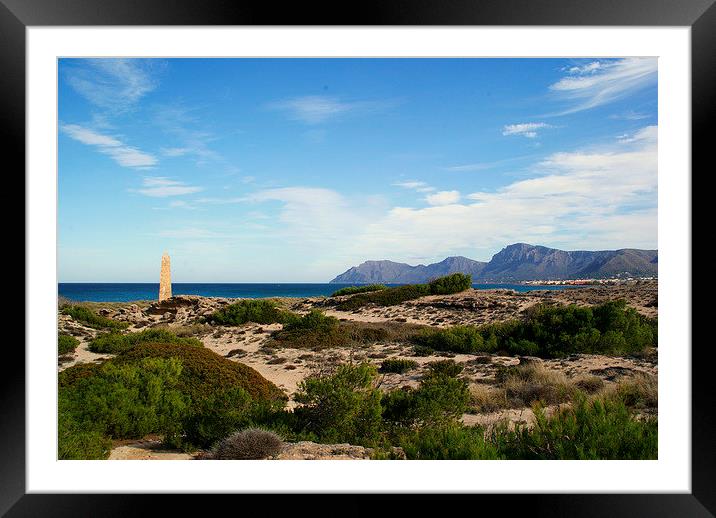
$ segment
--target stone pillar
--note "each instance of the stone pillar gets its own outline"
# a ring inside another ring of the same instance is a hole
[[[161,262],[160,284],[159,291],[159,302],[163,301],[172,297],[171,286],[170,257],[165,251],[164,253]]]

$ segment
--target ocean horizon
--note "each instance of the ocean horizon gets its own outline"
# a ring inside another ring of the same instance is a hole
[[[355,283],[172,283],[172,295],[196,295],[212,297],[235,298],[300,297],[328,296],[342,287],[356,285]],[[77,302],[125,302],[145,300],[157,300],[159,291],[159,283],[58,283],[58,295]],[[559,290],[571,287],[563,285],[531,285],[504,283],[478,283],[471,286],[476,289],[510,289],[520,292],[536,290]],[[399,284],[385,284],[389,286],[399,286]]]

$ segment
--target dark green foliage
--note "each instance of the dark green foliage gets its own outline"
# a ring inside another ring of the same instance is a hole
[[[380,369],[379,369],[381,373],[397,373],[401,374],[414,369],[419,365],[415,360],[392,358],[394,359],[387,359],[382,362]]]
[[[97,314],[87,307],[78,305],[71,305],[65,306],[61,309],[62,313],[70,316],[75,320],[95,329],[123,329],[129,326],[129,323],[115,321]]]
[[[387,289],[387,286],[380,284],[372,284],[368,285],[358,286],[353,286],[342,288],[336,291],[329,296],[333,297],[358,294],[359,293],[365,293],[377,291]]]
[[[238,387],[232,387],[206,396],[193,399],[191,405],[182,420],[182,436],[172,445],[189,449],[193,447],[208,447],[238,429],[249,425],[256,404],[245,389]]]
[[[211,453],[211,458],[218,460],[225,459],[232,460],[255,459],[264,459],[268,457],[277,455],[282,450],[283,442],[280,436],[273,432],[257,428],[250,428],[237,432],[225,438],[218,443]]]
[[[381,428],[381,392],[375,388],[374,383],[377,374],[375,367],[369,364],[355,365],[340,365],[334,375],[317,378],[308,378],[302,381],[294,398],[301,406],[297,407],[294,412],[303,429],[316,435],[320,441],[329,443],[340,442],[369,445],[377,441]]]
[[[236,387],[245,389],[253,399],[261,399],[283,401],[286,397],[283,392],[253,369],[243,364],[229,360],[203,347],[188,347],[176,344],[152,343],[140,343],[135,347],[117,357],[113,361],[117,363],[133,363],[145,358],[167,358],[176,357],[181,361],[183,368],[177,387],[184,393],[190,396],[194,401],[211,396],[221,391]]]
[[[422,345],[415,345],[413,348],[413,352],[415,356],[420,357],[425,357],[433,355],[436,351],[434,349],[428,346]]]
[[[467,383],[463,380],[444,375],[435,375],[424,378],[417,390],[409,388],[394,391],[384,394],[382,404],[384,408],[383,419],[389,427],[410,428],[429,426],[434,426],[457,422],[457,420],[467,409],[469,401],[469,393]]]
[[[621,300],[590,307],[581,307],[576,305],[560,306],[539,305],[529,309],[523,321],[512,321],[478,326],[458,326],[442,329],[426,329],[414,339],[417,344],[437,350],[465,353],[503,351],[509,354],[551,358],[577,353],[630,354],[639,352],[650,346],[656,346],[656,322],[641,315],[632,308],[627,307],[625,301]]]
[[[658,424],[655,418],[634,419],[622,401],[617,398],[589,401],[582,397],[576,400],[571,408],[560,410],[548,419],[541,407],[535,406],[536,425],[530,429],[519,425],[512,431],[504,427],[497,428],[492,432],[491,440],[507,458],[518,459],[575,459],[579,460],[600,459],[656,459],[658,455]]]
[[[439,360],[434,362],[430,362],[427,366],[427,371],[424,377],[439,376],[456,377],[462,373],[464,366],[455,362],[454,360]]]
[[[70,335],[62,334],[58,334],[58,354],[63,355],[73,353],[78,345],[79,345],[79,341],[74,337]]]
[[[195,338],[179,338],[173,333],[165,329],[148,329],[138,332],[125,334],[115,333],[109,333],[101,335],[90,342],[89,346],[89,350],[96,353],[105,353],[118,354],[126,351],[134,347],[138,344],[151,342],[176,344],[186,346],[203,347],[202,342]]]
[[[292,316],[280,331],[273,333],[272,338],[273,343],[280,347],[301,348],[316,350],[328,348],[348,346],[352,341],[350,330],[348,326],[339,325],[338,319],[328,316],[317,310],[313,310],[304,316]]]
[[[484,433],[480,427],[474,428],[462,426],[457,423],[434,427],[427,427],[417,430],[404,433],[398,438],[398,445],[402,447],[405,452],[407,459],[436,460],[477,460],[498,459],[502,458],[496,447],[485,440]]]
[[[472,286],[472,278],[470,274],[455,273],[453,274],[441,277],[434,280],[429,283],[430,293],[434,295],[459,293],[468,289]]]
[[[375,304],[381,306],[390,306],[431,294],[449,294],[463,291],[471,286],[471,276],[457,273],[436,279],[427,284],[411,284],[378,290],[368,293],[359,293],[345,300],[339,301],[336,305],[337,309],[345,311],[355,310],[369,304]]]
[[[93,460],[106,459],[109,455],[111,448],[111,439],[105,436],[99,428],[91,423],[80,423],[75,420],[71,412],[62,409],[58,415],[58,460]]]
[[[275,302],[268,300],[241,300],[241,301],[231,304],[213,313],[207,319],[221,325],[232,326],[240,325],[250,322],[262,324],[282,323],[291,317],[291,313],[278,308]]]
[[[95,375],[77,380],[72,386],[61,389],[58,395],[58,402],[61,427],[60,440],[69,441],[59,447],[63,455],[84,457],[78,449],[82,447],[88,448],[87,455],[95,457],[98,440],[96,434],[114,438],[139,438],[150,433],[161,433],[171,437],[179,431],[179,421],[187,405],[187,398],[175,388],[181,371],[181,363],[175,359],[159,359],[147,358],[135,365],[116,366],[109,362],[104,364]],[[86,434],[76,434],[78,430],[87,430]],[[77,437],[81,437],[81,444],[76,444]]]
[[[448,351],[459,353],[468,353],[485,350],[485,344],[482,336],[478,328],[471,326],[455,326],[453,327],[438,329],[426,329],[415,337],[414,341],[420,346],[431,350]]]
[[[81,380],[96,375],[99,371],[102,364],[94,363],[78,363],[59,372],[58,377],[58,386],[60,389],[72,386]]]

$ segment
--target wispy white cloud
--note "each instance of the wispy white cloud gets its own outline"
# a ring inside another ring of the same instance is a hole
[[[570,102],[572,106],[560,113],[565,114],[584,110],[607,104],[625,97],[648,86],[656,84],[657,78],[657,58],[638,58],[634,57],[615,60],[593,62],[582,67],[573,67],[575,72],[568,71],[569,74],[550,86],[550,90],[561,99]]]
[[[460,199],[460,195],[459,191],[454,190],[450,191],[440,191],[433,194],[427,196],[426,200],[429,205],[437,206],[448,205],[457,203]]]
[[[269,108],[283,111],[287,113],[289,118],[311,125],[324,123],[350,113],[363,113],[376,111],[392,105],[393,101],[344,101],[337,97],[315,95],[290,98],[268,104]],[[317,134],[319,142],[325,140],[325,134]]]
[[[393,184],[395,186],[402,187],[402,188],[414,190],[418,192],[431,192],[436,190],[435,188],[422,181],[406,181],[402,182],[398,182]]]
[[[74,124],[61,124],[60,129],[71,138],[89,146],[94,146],[101,153],[108,155],[120,165],[126,167],[143,169],[150,168],[158,163],[157,158],[153,155],[142,151],[134,147],[128,146],[117,138],[99,133],[89,128]]]
[[[218,139],[215,135],[201,127],[201,118],[194,114],[195,109],[189,108],[181,104],[172,104],[153,107],[152,121],[157,127],[179,144],[171,147],[162,148],[162,153],[168,157],[193,157],[197,165],[204,165],[210,162],[225,163],[224,157],[209,145]],[[231,169],[232,165],[226,164],[227,170]]]
[[[545,123],[521,123],[519,124],[510,124],[503,127],[502,135],[505,136],[514,135],[518,135],[530,138],[534,138],[538,135],[537,131],[543,129],[554,127]]]
[[[78,61],[64,68],[65,72],[65,81],[76,91],[94,105],[112,112],[122,112],[131,108],[143,97],[156,88],[158,82],[152,72],[157,62],[146,59],[127,59],[99,58]]]
[[[650,115],[643,113],[638,112],[630,110],[623,113],[610,115],[609,118],[619,120],[627,120],[631,121],[642,120],[650,117]]]
[[[145,177],[143,180],[143,189],[133,190],[145,196],[154,197],[166,197],[190,194],[202,191],[202,187],[188,185],[183,182],[170,179],[166,177]]]

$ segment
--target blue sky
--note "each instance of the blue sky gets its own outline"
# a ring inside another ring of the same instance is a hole
[[[578,250],[657,247],[657,62],[655,58],[600,59],[61,59],[59,63],[59,209],[59,282],[156,282],[163,250],[170,252],[174,282],[324,282],[367,259],[387,259],[419,265],[457,254],[485,261],[507,244],[522,242]]]

